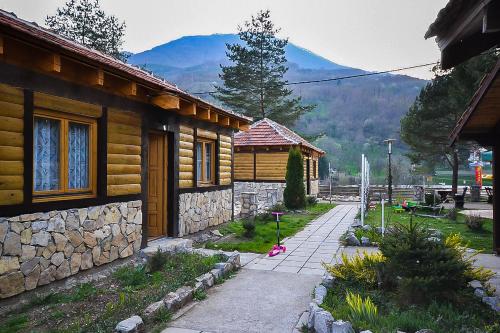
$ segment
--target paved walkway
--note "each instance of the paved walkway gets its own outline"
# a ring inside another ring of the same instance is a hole
[[[201,332],[224,333],[262,332],[271,333],[300,332],[295,327],[301,315],[310,303],[312,289],[321,279],[322,271],[321,262],[332,262],[340,246],[338,239],[353,221],[357,211],[357,205],[340,205],[308,224],[305,229],[285,241],[288,251],[270,259],[263,255],[252,255],[242,254],[243,268],[235,277],[216,287],[209,289],[207,299],[196,303],[177,318],[172,321],[169,327],[161,333],[197,333]]]
[[[264,255],[251,261],[246,267],[247,269],[267,270],[303,274],[323,275],[324,270],[321,263],[331,263],[340,247],[339,238],[347,229],[351,225],[358,210],[358,204],[348,204],[344,205],[339,205],[325,214],[310,223],[301,231],[294,236],[284,241],[287,251],[274,257],[270,257]]]

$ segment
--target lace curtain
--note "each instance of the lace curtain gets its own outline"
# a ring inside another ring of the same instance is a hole
[[[197,181],[201,181],[202,179],[202,143],[198,142],[197,145]]]
[[[59,154],[60,150],[60,141],[59,137],[60,133],[60,122],[61,121],[37,117],[34,121],[34,191],[46,191],[59,189],[59,166],[60,158]]]
[[[71,189],[83,189],[89,187],[89,126],[87,125],[70,122],[68,130],[68,187]]]

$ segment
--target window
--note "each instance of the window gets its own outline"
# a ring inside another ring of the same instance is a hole
[[[315,160],[313,160],[313,178],[317,178],[318,177],[317,170],[317,161]]]
[[[43,201],[95,196],[97,127],[95,119],[45,111],[36,110],[34,116],[33,139],[33,191],[34,201]]]
[[[196,147],[197,165],[197,181],[198,185],[209,185],[215,183],[215,142],[210,140],[202,139],[198,138]]]

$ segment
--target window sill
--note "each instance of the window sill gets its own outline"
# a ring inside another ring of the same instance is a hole
[[[60,195],[49,196],[37,197],[33,197],[33,203],[37,203],[50,202],[57,201],[76,200],[83,199],[94,198],[97,196],[96,195],[92,193],[86,193],[82,194],[78,194]]]

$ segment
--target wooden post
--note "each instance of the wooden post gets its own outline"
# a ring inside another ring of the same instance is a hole
[[[500,195],[499,191],[500,181],[500,173],[498,168],[496,167],[500,166],[500,139],[497,134],[495,137],[495,141],[493,145],[493,161],[492,165],[493,173],[493,249],[497,255],[500,255]]]

